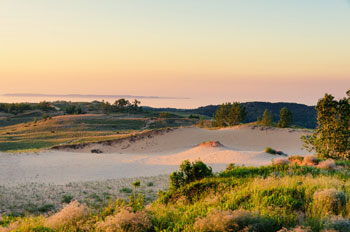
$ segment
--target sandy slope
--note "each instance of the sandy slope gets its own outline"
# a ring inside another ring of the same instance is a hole
[[[0,154],[0,185],[34,182],[63,184],[75,181],[85,181],[102,180],[125,177],[148,176],[163,174],[168,174],[177,169],[179,164],[186,159],[193,161],[199,159],[211,165],[217,171],[223,169],[227,164],[232,163],[258,166],[270,163],[272,159],[277,157],[262,152],[268,146],[289,154],[306,154],[305,150],[301,150],[301,145],[300,137],[308,132],[302,130],[254,127],[250,126],[237,127],[218,130],[210,130],[198,128],[181,128],[166,133],[149,136],[136,140],[128,140],[109,146],[96,144],[77,150],[53,151],[47,151],[37,154],[19,154],[15,155],[5,154]],[[198,145],[207,141],[218,141],[223,145],[216,147]],[[99,154],[92,154],[91,149],[100,149],[105,153]]]

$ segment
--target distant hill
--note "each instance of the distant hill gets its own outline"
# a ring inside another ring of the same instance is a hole
[[[278,103],[262,102],[247,102],[242,104],[246,109],[248,114],[246,119],[245,123],[253,122],[257,120],[257,117],[262,115],[265,109],[267,109],[272,112],[273,118],[273,122],[277,122],[279,119],[279,115],[281,108],[286,107],[293,113],[294,122],[293,124],[300,127],[309,128],[315,128],[317,125],[317,112],[314,106],[308,106],[303,104],[293,103],[286,103],[282,102]],[[196,114],[212,117],[215,113],[219,106],[220,105],[209,105],[193,109],[186,109],[164,108],[159,108],[143,107],[147,110],[161,112],[161,111],[172,112],[180,112]]]

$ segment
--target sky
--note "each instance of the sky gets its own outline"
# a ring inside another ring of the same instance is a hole
[[[348,0],[161,0],[31,0],[0,0],[0,7],[0,101],[35,101],[35,99],[9,98],[1,95],[11,93],[122,95],[151,96],[185,98],[181,100],[145,101],[149,105],[187,108],[231,101],[247,101],[296,102],[312,105],[327,92],[339,97],[345,96],[346,90],[350,88],[350,5]]]

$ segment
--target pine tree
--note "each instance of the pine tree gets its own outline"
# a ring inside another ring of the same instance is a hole
[[[271,126],[272,124],[272,114],[273,113],[269,112],[266,108],[263,114],[262,120],[261,121],[262,125],[267,126]]]
[[[232,126],[237,125],[241,122],[245,120],[246,115],[246,111],[244,107],[239,103],[237,102],[233,102],[235,103],[225,103],[221,105],[214,115],[215,125],[219,127]]]
[[[291,126],[293,122],[293,116],[291,111],[290,111],[285,107],[283,107],[280,111],[280,120],[278,122],[277,127],[284,128]]]

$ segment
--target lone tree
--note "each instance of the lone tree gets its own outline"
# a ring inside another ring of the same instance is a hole
[[[293,122],[293,116],[292,112],[285,107],[283,107],[280,111],[280,120],[278,122],[277,127],[284,128],[291,126]]]
[[[309,151],[314,150],[323,158],[343,159],[349,159],[350,157],[350,96],[339,100],[340,101],[335,100],[333,96],[328,94],[325,94],[324,98],[320,99],[317,104],[316,109],[318,113],[317,118],[318,125],[316,131],[311,135],[301,137],[304,142],[304,147],[308,149]]]
[[[272,124],[272,114],[273,113],[269,112],[266,108],[263,114],[263,116],[261,120],[260,121],[258,117],[258,119],[259,123],[265,126],[271,126]]]
[[[233,103],[226,103],[222,104],[216,112],[215,117],[214,115],[215,125],[219,127],[223,127],[237,125],[241,122],[245,120],[246,114],[247,114],[245,108],[240,104],[242,103],[235,102]]]

